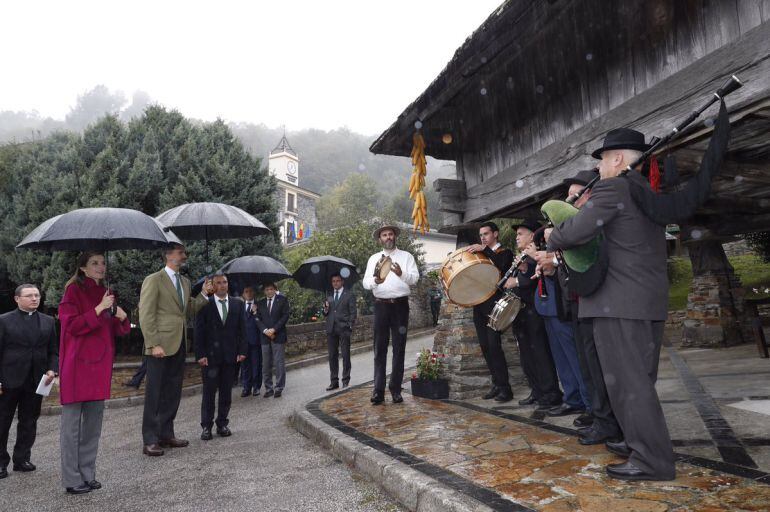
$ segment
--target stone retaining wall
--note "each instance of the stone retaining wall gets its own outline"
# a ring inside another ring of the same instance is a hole
[[[288,343],[286,347],[286,355],[291,356],[300,355],[312,351],[325,349],[327,346],[327,336],[325,330],[325,321],[307,323],[291,325],[287,326]],[[356,343],[372,339],[373,321],[373,315],[358,316],[351,338],[351,343]]]

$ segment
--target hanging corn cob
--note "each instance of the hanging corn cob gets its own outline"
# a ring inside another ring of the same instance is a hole
[[[423,189],[425,185],[426,167],[426,160],[424,151],[425,147],[425,143],[422,136],[419,132],[415,132],[413,139],[413,146],[411,154],[413,169],[409,185],[409,197],[415,201],[411,217],[413,221],[413,229],[416,235],[418,230],[424,235],[430,228],[427,216],[427,203]]]

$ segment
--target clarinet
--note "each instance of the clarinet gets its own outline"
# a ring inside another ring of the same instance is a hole
[[[673,128],[667,135],[662,138],[655,137],[652,142],[651,147],[645,151],[633,162],[626,167],[619,175],[625,175],[639,165],[643,163],[654,153],[660,148],[665,145],[681,132],[685,128],[694,121],[709,107],[716,102],[721,100],[726,96],[743,86],[742,82],[735,75],[731,75],[731,77],[723,84],[701,108],[694,111],[684,120],[678,125]],[[597,176],[589,182],[584,189],[568,198],[566,202],[573,205],[582,195],[593,188],[600,179],[600,176]]]
[[[496,287],[499,289],[504,291],[503,286],[508,279],[512,277],[517,277],[520,271],[518,267],[521,263],[530,262],[532,261],[530,257],[526,254],[522,253],[520,257],[516,260],[515,260],[511,266],[505,273],[497,284]]]

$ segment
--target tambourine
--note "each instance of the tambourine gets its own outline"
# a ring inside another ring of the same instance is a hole
[[[393,264],[391,258],[388,256],[383,254],[379,261],[377,263],[374,270],[374,277],[380,279],[384,281],[387,276],[390,272]]]

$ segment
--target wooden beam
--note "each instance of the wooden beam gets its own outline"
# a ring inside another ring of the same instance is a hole
[[[465,212],[466,185],[464,180],[442,179],[438,179],[433,182],[434,189],[439,193],[439,211],[450,213],[456,213],[461,214]]]

